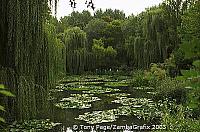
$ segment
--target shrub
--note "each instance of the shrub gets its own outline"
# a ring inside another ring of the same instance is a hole
[[[185,87],[186,85],[184,81],[178,81],[174,79],[170,78],[165,78],[164,80],[160,81],[159,85],[156,86],[155,89],[157,93],[155,97],[153,97],[157,100],[159,100],[162,99],[160,100],[167,98],[174,99],[178,102],[176,103],[182,103],[186,102],[187,98],[187,89]]]
[[[145,70],[144,72],[142,71],[138,71],[133,74],[133,78],[132,85],[135,86],[139,87],[140,86],[149,86],[154,87],[159,84],[159,83],[162,79],[166,78],[166,74],[165,69],[164,71],[161,67],[160,69],[157,64],[152,64],[150,70],[148,71]]]
[[[176,103],[172,101],[166,100],[159,104],[162,104],[160,108],[158,109],[162,110],[163,114],[161,121],[161,124],[166,126],[166,132],[196,132],[200,130],[200,124],[199,126],[200,120],[196,119],[189,118],[191,117],[191,109],[189,107],[185,107],[181,105],[176,105]]]
[[[171,54],[169,58],[165,60],[164,64],[165,66],[166,72],[167,70],[167,75],[174,78],[175,77],[179,74],[180,71],[178,69],[175,62],[175,58],[173,54]]]
[[[147,72],[145,72],[145,78],[149,80],[156,79],[157,80],[161,80],[165,78],[166,76],[166,71],[164,69],[158,68],[160,67],[156,64],[152,64],[150,70]]]
[[[188,70],[181,70],[181,72],[182,76],[179,76],[175,78],[178,80],[185,81],[185,85],[186,84],[189,91],[187,95],[188,96],[187,105],[191,108],[193,109],[194,117],[199,117],[200,115],[200,61],[198,60],[197,60],[193,62],[193,66],[192,69]]]
[[[131,85],[135,87],[145,86],[149,86],[149,81],[148,80],[144,78],[144,72],[140,70],[139,70],[135,72],[134,72],[132,76],[133,76],[133,80],[131,81]]]

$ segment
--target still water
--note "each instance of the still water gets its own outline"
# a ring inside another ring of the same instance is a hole
[[[57,127],[54,131],[70,132],[79,131],[87,132],[104,131],[128,132],[137,131],[148,131],[154,129],[155,125],[157,125],[158,121],[152,113],[153,109],[154,103],[151,99],[154,93],[153,88],[147,87],[134,87],[130,85],[132,78],[127,76],[114,77],[112,76],[86,76],[82,77],[78,76],[74,76],[67,79],[59,84],[55,89],[51,90],[51,96],[50,100],[52,109],[51,112],[53,122],[63,123]],[[153,114],[156,114],[155,111]]]

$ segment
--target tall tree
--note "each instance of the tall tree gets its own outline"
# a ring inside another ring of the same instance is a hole
[[[76,12],[72,12],[70,16],[67,17],[67,20],[68,24],[72,26],[73,27],[77,26],[78,27],[82,29],[84,29],[87,24],[88,24],[91,19],[92,21],[92,17],[89,11],[83,10],[85,11],[80,12],[82,13]]]
[[[84,30],[87,34],[87,36],[89,44],[92,44],[94,38],[95,39],[99,39],[103,37],[104,35],[104,31],[107,26],[108,23],[101,19],[94,19],[89,22]],[[89,46],[92,47],[92,46],[93,45]]]
[[[45,26],[50,13],[48,0],[39,0],[41,1],[33,0],[13,0],[15,1],[7,0],[1,0],[0,3],[0,14],[1,19],[0,24],[0,75],[0,83],[3,83],[7,87],[17,96],[15,100],[6,99],[5,101],[6,107],[11,110],[7,114],[12,117],[13,121],[15,119],[22,120],[27,119],[34,118],[40,114],[45,114],[47,109],[47,104],[48,91],[50,87],[49,78],[50,80],[49,73],[50,68],[49,65],[50,53],[48,41],[48,36],[46,35]],[[54,2],[57,3],[57,0]]]
[[[69,28],[69,29],[65,31],[64,36],[64,42],[66,46],[66,58],[67,72],[71,73],[76,74],[83,72],[86,65],[85,62],[87,45],[86,33],[78,27],[72,27],[74,28]]]
[[[107,10],[103,11],[100,9],[96,11],[94,17],[99,19],[103,19],[108,22],[111,22],[113,20],[124,20],[125,18],[125,13],[122,11],[115,9],[116,10],[109,9],[105,9]]]

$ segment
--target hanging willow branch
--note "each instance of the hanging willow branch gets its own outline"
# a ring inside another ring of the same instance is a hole
[[[55,57],[55,61],[63,61],[56,58],[62,56],[65,52],[62,53],[63,49],[59,47],[60,45],[59,41],[54,37],[51,44],[50,38],[45,31],[46,20],[49,16],[49,1],[51,5],[52,4],[51,0],[0,0],[0,20],[1,18],[0,25],[0,70],[3,74],[0,80],[2,84],[11,89],[9,90],[14,92],[16,96],[16,100],[11,102],[7,102],[9,107],[10,111],[15,114],[14,118],[19,120],[23,120],[33,118],[39,113],[42,112],[44,113],[47,107],[47,103],[48,93],[53,77],[56,78],[59,72],[64,72],[66,68],[57,68],[55,64],[52,64],[52,57]],[[4,69],[10,68],[14,73],[15,77]],[[56,49],[52,51],[51,47],[54,42],[57,44]],[[55,8],[57,5],[57,0],[55,0]],[[6,117],[9,117],[10,113],[7,113]]]
[[[67,71],[70,73],[76,74],[81,73],[83,72],[86,66],[85,63],[86,65],[86,41],[87,43],[86,33],[78,27],[73,27],[75,28],[71,28],[65,31],[65,36],[64,36],[66,48],[66,59]]]
[[[94,4],[92,0],[86,0],[85,3],[87,6],[88,9],[89,7],[94,10],[95,8]],[[69,0],[70,4],[70,5],[73,9],[76,8],[77,3],[76,2],[75,0]]]

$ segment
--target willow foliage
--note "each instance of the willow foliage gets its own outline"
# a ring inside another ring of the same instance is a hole
[[[46,20],[49,14],[49,0],[1,0],[0,3],[1,8],[0,13],[1,14],[0,29],[1,34],[0,37],[0,63],[1,67],[0,71],[3,72],[0,82],[4,84],[16,95],[16,99],[7,101],[9,109],[13,110],[15,114],[14,118],[20,120],[33,118],[37,116],[40,112],[44,110],[46,103],[45,99],[46,99],[48,94],[48,90],[50,86],[49,79],[50,63],[50,49],[44,27],[46,23]],[[9,74],[11,70],[14,74]],[[57,0],[55,0],[56,4]]]
[[[61,79],[65,76],[66,70],[66,48],[64,44],[61,40],[56,37],[57,36],[56,32],[56,28],[53,24],[49,23],[46,23],[45,28],[46,38],[48,43],[49,53],[49,72],[49,83],[52,87],[59,79]]]
[[[134,43],[135,37],[134,36],[130,36],[127,40],[126,38],[125,46],[127,53],[126,53],[128,64],[129,65],[133,66],[134,58]]]
[[[87,42],[86,33],[78,27],[74,27],[69,29],[64,32],[64,38],[66,49],[66,66],[67,72],[71,73],[76,74],[83,72],[85,67],[86,67],[86,50],[87,46],[86,43]]]
[[[144,42],[142,41],[144,41],[141,37],[137,37],[136,39],[135,37],[134,48],[134,56],[135,66],[139,68],[143,68],[144,64],[143,54],[144,52]]]
[[[169,53],[168,49],[171,48],[173,49],[175,47],[176,43],[172,37],[174,32],[171,25],[171,18],[170,20],[166,20],[166,12],[162,5],[158,6],[156,6],[148,9],[144,12],[135,17],[131,17],[127,19],[128,23],[126,21],[124,27],[128,27],[134,31],[130,32],[127,30],[128,34],[126,36],[126,49],[128,60],[132,59],[135,67],[136,68],[147,68],[151,63],[155,63],[162,62],[168,57],[170,53]],[[131,27],[130,23],[134,24]]]
[[[152,9],[148,11],[144,20],[144,36],[146,40],[145,39],[144,50],[145,54],[144,55],[145,66],[147,67],[152,63],[163,62],[168,56],[167,50],[171,45],[169,41],[169,31],[168,26],[165,19],[164,11],[161,7],[157,7],[159,8]]]

